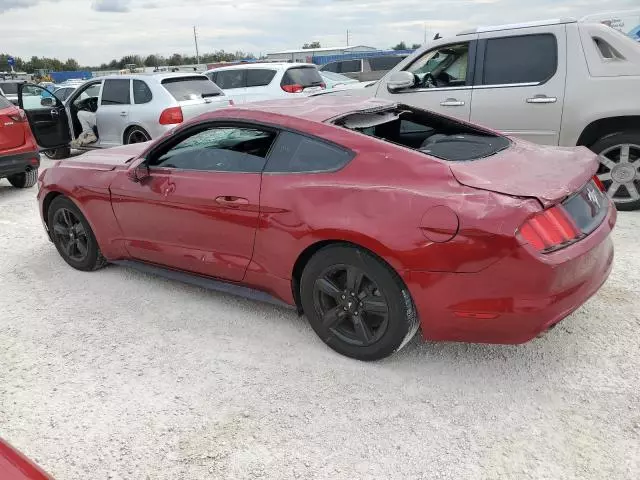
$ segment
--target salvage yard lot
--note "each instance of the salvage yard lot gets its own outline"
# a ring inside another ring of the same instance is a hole
[[[157,278],[115,265],[94,273],[82,273],[67,266],[47,239],[38,216],[35,189],[17,190],[2,179],[0,191],[0,434],[59,479],[333,478],[517,479],[640,479],[640,212],[620,213],[614,239],[617,254],[611,278],[595,297],[544,337],[522,346],[420,343],[418,336],[401,352],[380,363],[362,363],[338,355],[324,345],[304,320],[291,311]]]

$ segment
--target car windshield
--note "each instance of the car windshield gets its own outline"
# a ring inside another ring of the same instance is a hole
[[[224,95],[221,89],[207,77],[193,76],[195,77],[181,77],[164,79],[161,83],[166,90],[178,101],[193,100],[216,96]]]
[[[481,159],[492,155],[508,147],[511,143],[506,137],[430,112],[403,105],[398,105],[375,110],[348,114],[334,121],[335,124],[381,140],[399,145],[448,161],[464,161]]]

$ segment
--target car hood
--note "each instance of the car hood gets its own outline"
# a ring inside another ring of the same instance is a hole
[[[538,199],[544,207],[558,203],[584,186],[596,172],[598,167],[598,156],[584,147],[555,147],[535,145],[526,141],[511,139],[513,143],[511,147],[491,156],[470,161],[460,162],[447,162],[451,170],[458,182],[464,185],[517,197],[529,197]]]
[[[117,167],[125,164],[130,160],[139,156],[150,146],[150,142],[139,143],[117,147],[92,150],[71,159],[63,161],[62,165],[67,166],[77,166],[88,167],[101,170],[112,170]]]

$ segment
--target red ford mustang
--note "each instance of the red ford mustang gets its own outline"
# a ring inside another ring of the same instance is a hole
[[[46,230],[64,260],[77,270],[94,270],[112,261],[219,290],[283,302],[305,313],[318,336],[337,352],[363,360],[381,359],[403,347],[420,327],[425,340],[524,343],[559,322],[593,295],[609,276],[614,252],[610,236],[617,214],[594,175],[599,162],[586,148],[566,149],[539,147],[409,106],[353,98],[317,97],[244,106],[210,113],[181,126],[156,141],[85,154],[44,171],[39,180],[39,201]]]

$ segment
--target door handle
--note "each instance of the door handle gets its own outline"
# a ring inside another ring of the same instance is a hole
[[[557,97],[549,97],[545,95],[536,95],[536,96],[529,98],[526,99],[526,102],[532,104],[545,104],[556,103],[557,101]]]
[[[453,107],[464,106],[466,102],[458,100],[454,98],[447,98],[447,99],[439,104],[442,106],[449,106]]]
[[[162,191],[163,196],[167,197],[169,195],[175,192],[176,187],[174,183],[169,183]]]
[[[59,115],[59,113],[57,109],[53,109],[50,111],[50,115],[53,117],[58,117]]]
[[[121,116],[125,117],[129,114],[125,111],[121,112],[120,111],[120,116]]]
[[[245,198],[241,197],[231,196],[220,196],[215,199],[216,203],[222,206],[233,208],[237,208],[243,206],[249,205],[249,200]]]

